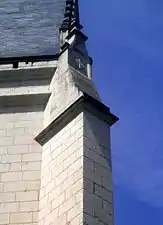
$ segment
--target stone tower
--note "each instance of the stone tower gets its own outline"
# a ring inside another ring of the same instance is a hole
[[[110,127],[119,119],[111,113],[109,108],[102,103],[94,85],[92,79],[92,60],[89,56],[85,44],[87,38],[82,32],[79,17],[78,1],[66,0],[65,18],[60,29],[60,53],[53,56],[45,56],[13,58],[1,62],[0,71],[0,225],[7,225],[113,225],[112,180],[110,145]]]

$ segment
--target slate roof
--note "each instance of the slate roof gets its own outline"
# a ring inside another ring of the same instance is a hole
[[[64,17],[65,7],[66,0],[0,0],[0,58],[16,57],[27,56],[52,55],[54,55],[59,52],[59,27],[60,27]]]

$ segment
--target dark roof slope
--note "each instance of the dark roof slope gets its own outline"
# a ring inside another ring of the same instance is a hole
[[[60,27],[64,17],[65,5],[66,0],[4,0],[0,0],[0,58],[17,57],[25,56],[46,55],[56,54],[59,50],[59,27]]]

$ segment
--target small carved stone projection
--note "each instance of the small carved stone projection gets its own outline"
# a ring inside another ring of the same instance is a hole
[[[59,51],[59,28],[61,24],[64,17],[64,13],[65,5],[66,0],[4,0],[0,0],[0,57],[6,57],[27,56],[47,54],[47,55],[54,54]]]
[[[75,69],[79,71],[85,75],[87,74],[87,62],[85,58],[81,56],[76,57],[78,56],[75,57],[71,59],[71,63]]]

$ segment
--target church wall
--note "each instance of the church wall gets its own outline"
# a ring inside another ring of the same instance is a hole
[[[9,112],[0,115],[0,224],[3,225],[15,224],[16,225],[38,225],[38,206],[40,183],[41,152],[41,148],[39,144],[34,141],[35,135],[41,130],[43,121],[43,112],[30,112],[12,113],[15,111],[13,107],[7,111]],[[24,110],[22,107],[22,111]]]
[[[82,225],[113,225],[112,179],[110,147],[110,129],[108,123],[85,110],[74,119],[46,143],[43,147],[41,177],[40,205],[39,220],[39,225]]]
[[[60,131],[49,141],[43,146],[41,178],[40,201],[40,211],[39,218],[40,222],[39,225],[68,225],[76,225],[81,224],[82,220],[83,204],[83,113],[81,113]]]
[[[84,124],[84,176],[83,174],[84,180],[84,197],[83,201],[84,207],[84,221],[89,225],[105,225],[103,224],[113,225],[113,209],[112,186],[112,175],[111,160],[110,137],[110,129],[108,124],[103,119],[99,118],[91,113],[85,111]]]

